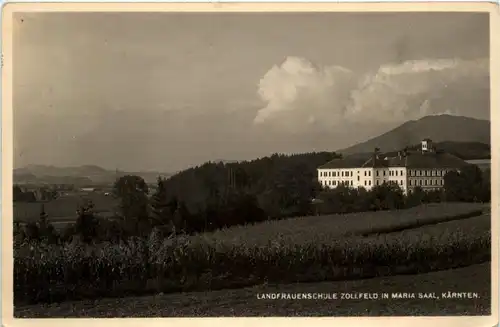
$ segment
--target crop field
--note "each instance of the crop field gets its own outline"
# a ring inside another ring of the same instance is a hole
[[[254,317],[271,316],[397,316],[491,315],[491,262],[471,266],[417,275],[404,275],[349,281],[271,285],[259,285],[246,288],[205,292],[192,292],[121,298],[109,298],[42,305],[14,306],[14,316],[18,318],[61,318],[162,317],[217,317],[250,316]],[[362,299],[350,300],[313,300],[299,301],[258,299],[258,294],[269,293],[379,293],[383,292],[394,293],[405,292],[417,294],[435,292],[438,296],[447,291],[466,292],[477,292],[478,298],[472,299],[452,299],[432,301],[424,299],[402,299],[398,300],[382,299],[368,302]]]
[[[76,210],[79,204],[83,204],[90,200],[95,204],[95,212],[103,214],[111,214],[117,205],[117,200],[110,196],[106,196],[103,194],[95,193],[97,194],[72,194],[61,197],[51,201],[32,203],[18,202],[14,203],[13,213],[14,213],[14,222],[25,222],[36,221],[39,217],[41,206],[43,203],[45,211],[49,216],[49,222],[67,222],[76,220]]]
[[[241,242],[245,244],[263,245],[280,237],[285,239],[299,237],[312,240],[324,237],[328,239],[335,239],[342,236],[368,235],[374,233],[383,233],[421,226],[445,221],[461,219],[480,215],[483,212],[488,211],[489,206],[475,203],[440,203],[423,205],[409,209],[403,210],[370,212],[366,212],[338,215],[330,215],[311,217],[305,217],[276,221],[270,221],[249,226],[236,226],[229,229],[216,231],[203,236],[207,238],[211,238],[219,242],[229,242],[233,244]]]
[[[309,282],[357,279],[412,273],[424,273],[437,270],[455,268],[489,261],[491,253],[491,214],[484,214],[469,218],[463,218],[466,213],[477,211],[480,206],[456,204],[417,207],[406,211],[356,214],[340,216],[312,217],[265,223],[253,226],[239,227],[184,238],[180,237],[168,240],[159,240],[153,233],[149,240],[133,240],[120,244],[103,244],[99,246],[66,245],[62,247],[24,248],[15,252],[15,283],[17,300],[28,298],[40,301],[55,301],[78,297],[121,296],[135,294],[197,290],[210,290],[268,283]],[[433,224],[399,231],[401,223],[406,224],[413,219]],[[385,233],[360,235],[354,231],[380,228],[385,227]],[[450,220],[452,214],[463,219]],[[394,226],[394,232],[390,232],[388,226]]]

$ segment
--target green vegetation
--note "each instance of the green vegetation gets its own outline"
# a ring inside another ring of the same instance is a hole
[[[14,289],[16,302],[59,301],[87,297],[119,296],[148,292],[226,288],[270,282],[331,280],[370,277],[401,273],[416,273],[465,265],[488,260],[490,251],[489,220],[487,216],[464,219],[479,214],[483,202],[489,202],[489,181],[473,165],[459,174],[445,176],[445,191],[425,192],[419,189],[405,196],[398,186],[389,184],[377,186],[370,190],[346,188],[322,189],[316,180],[316,167],[335,157],[333,153],[313,153],[293,156],[277,155],[249,162],[227,164],[210,163],[184,171],[168,179],[158,179],[158,187],[152,192],[141,177],[130,175],[119,177],[113,186],[113,197],[89,198],[87,202],[67,204],[68,214],[71,207],[75,223],[58,232],[51,225],[54,201],[62,201],[64,197],[46,203],[34,213],[26,226],[14,225]],[[102,218],[98,209],[108,201],[110,208],[117,209],[113,219]],[[444,203],[417,207],[424,203],[436,203],[448,201],[464,201],[469,203]],[[428,227],[424,226],[454,219],[455,221]],[[402,237],[398,230],[414,234]],[[321,200],[319,205],[312,204],[312,198]],[[471,221],[480,229],[466,225]],[[327,215],[312,218],[313,213]],[[395,211],[403,208],[413,208],[406,211]]]
[[[274,282],[278,283],[354,279],[406,273],[420,273],[441,269],[458,267],[487,261],[490,257],[490,216],[484,215],[478,217],[448,222],[433,226],[408,230],[403,233],[393,233],[364,237],[341,237],[350,230],[345,227],[339,229],[335,216],[327,226],[324,216],[320,218],[310,217],[309,228],[297,220],[298,224],[290,224],[286,221],[266,223],[247,228],[238,227],[206,234],[162,240],[154,230],[148,239],[135,238],[116,244],[85,245],[81,243],[66,244],[62,246],[50,245],[31,246],[27,244],[16,249],[14,256],[14,273],[16,301],[58,301],[86,297],[119,296],[149,292],[167,292],[193,290],[206,290]],[[352,219],[351,226],[357,225],[356,215],[348,215],[337,219],[345,221],[348,216]],[[381,215],[375,220],[385,225],[385,216]],[[405,215],[413,215],[413,219],[419,219],[418,211]],[[315,219],[323,219],[322,223],[315,224]],[[358,217],[361,221],[369,218]]]
[[[108,216],[113,214],[118,203],[117,199],[97,193],[95,194],[87,194],[83,195],[75,194],[60,197],[54,200],[43,202],[46,212],[49,216],[49,222],[66,221],[76,221],[76,211],[79,206],[88,202],[89,201],[93,201],[95,208],[95,214],[108,215]],[[14,221],[26,223],[36,221],[40,208],[41,203],[35,202],[14,202]]]

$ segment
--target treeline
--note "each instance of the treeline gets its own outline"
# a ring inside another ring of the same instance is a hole
[[[448,201],[489,202],[491,197],[489,172],[483,173],[473,164],[458,173],[452,172],[445,176],[444,190],[427,192],[418,188],[406,195],[397,185],[388,184],[377,186],[370,190],[341,187],[334,189],[323,189],[317,180],[316,167],[339,156],[334,153],[321,152],[288,156],[276,155],[252,161],[226,164],[220,163],[209,163],[186,170],[167,179],[158,178],[157,187],[152,195],[145,181],[140,177],[131,175],[120,177],[113,186],[113,193],[119,200],[118,216],[113,219],[103,219],[93,212],[93,204],[89,203],[78,208],[76,222],[59,233],[49,227],[47,214],[41,207],[40,222],[16,227],[16,244],[42,240],[53,243],[68,242],[78,239],[87,243],[106,241],[117,242],[133,236],[146,237],[155,229],[162,238],[180,233],[193,234],[233,226],[260,222],[266,220],[318,214],[328,214],[408,208],[423,203]]]
[[[13,185],[13,202],[30,202],[45,201],[49,201],[57,198],[58,194],[58,189],[54,187],[50,188],[51,187],[38,187],[35,191],[29,190],[23,190],[19,185]]]

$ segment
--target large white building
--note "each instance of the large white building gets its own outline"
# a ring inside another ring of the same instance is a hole
[[[417,151],[401,151],[393,156],[382,156],[377,150],[369,160],[352,158],[342,159],[335,159],[318,168],[318,179],[322,186],[333,188],[343,184],[355,188],[362,187],[369,190],[374,186],[386,183],[397,183],[405,193],[418,186],[425,190],[438,189],[444,187],[444,177],[447,172],[459,169],[469,164],[454,155],[436,150],[430,139],[426,139],[421,142],[421,148]]]

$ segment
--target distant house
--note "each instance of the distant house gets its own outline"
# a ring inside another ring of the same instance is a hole
[[[373,156],[369,159],[335,159],[318,168],[318,179],[321,185],[332,188],[342,185],[356,188],[361,187],[369,190],[374,186],[389,183],[397,184],[405,193],[417,187],[427,190],[435,190],[444,187],[444,177],[448,171],[456,171],[470,164],[459,158],[448,153],[436,151],[430,138],[422,141],[420,151],[402,151],[393,157],[380,158],[379,149],[375,150]]]
[[[95,192],[96,189],[92,187],[84,187],[86,188],[81,188],[80,191],[83,192]]]

